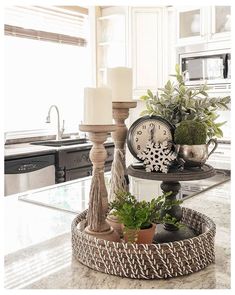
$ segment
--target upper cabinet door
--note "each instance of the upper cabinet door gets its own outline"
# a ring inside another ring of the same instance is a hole
[[[181,8],[177,8],[177,46],[181,46],[195,44],[200,43],[211,42],[230,39],[231,23],[231,6],[212,6],[194,7],[189,6]]]
[[[163,63],[162,52],[163,48],[162,37],[162,8],[146,8],[133,8],[132,11],[132,55],[133,77],[134,97],[138,98],[142,95],[145,94],[147,89],[151,89],[155,92],[158,87],[162,86],[162,71]]]
[[[127,54],[126,50],[127,34],[126,22],[127,8],[125,7],[108,7],[101,10],[102,15],[97,18],[97,85],[101,86],[107,83],[107,68],[118,67],[127,65]]]
[[[212,7],[211,8],[211,32],[210,41],[219,40],[225,40],[230,38],[231,24],[231,6],[214,6]]]
[[[203,42],[206,40],[206,26],[203,25],[206,23],[205,16],[205,10],[206,8],[188,6],[178,9],[177,12],[177,45],[181,45],[192,44]]]

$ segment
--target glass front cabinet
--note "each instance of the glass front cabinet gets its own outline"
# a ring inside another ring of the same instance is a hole
[[[109,67],[126,66],[126,26],[126,18],[124,12],[120,13],[114,13],[109,15],[103,16],[98,17],[97,22],[97,55],[97,70],[98,68],[97,78],[98,86],[106,85],[107,74],[106,69]]]
[[[177,10],[177,41],[178,45],[193,44],[202,42],[206,41],[206,37],[205,26],[203,25],[205,22],[205,11],[203,8],[190,6],[186,6],[181,8]]]
[[[231,6],[213,6],[211,9],[211,39],[213,40],[222,39],[226,39],[230,38],[231,24]]]
[[[230,35],[231,25],[231,6],[209,6],[197,7],[189,6],[185,6],[177,9],[177,44],[179,46],[219,40],[224,40],[229,39]]]

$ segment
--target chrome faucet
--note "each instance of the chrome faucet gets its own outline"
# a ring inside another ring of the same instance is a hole
[[[62,135],[65,129],[64,128],[64,121],[65,123],[64,119],[63,122],[62,129],[60,129],[60,119],[59,110],[57,106],[55,105],[51,105],[49,109],[48,114],[46,118],[46,123],[51,123],[50,114],[52,108],[54,107],[57,113],[57,131],[56,140],[60,140],[62,137]]]

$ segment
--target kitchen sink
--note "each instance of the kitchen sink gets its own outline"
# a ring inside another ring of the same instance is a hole
[[[33,145],[38,145],[49,146],[58,147],[72,145],[83,144],[87,142],[87,139],[85,138],[80,138],[78,139],[66,139],[58,140],[40,141],[30,143]]]

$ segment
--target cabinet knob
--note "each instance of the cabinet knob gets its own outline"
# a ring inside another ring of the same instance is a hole
[[[85,154],[82,155],[82,160],[89,161],[89,156]]]

